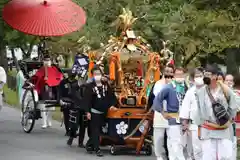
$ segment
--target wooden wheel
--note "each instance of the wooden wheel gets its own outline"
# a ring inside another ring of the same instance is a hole
[[[111,146],[110,149],[110,154],[112,155],[116,155],[117,150],[115,146]]]
[[[148,156],[151,156],[152,154],[152,146],[150,144],[146,144],[144,147],[145,154]]]

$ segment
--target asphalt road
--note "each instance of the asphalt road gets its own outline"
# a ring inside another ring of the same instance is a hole
[[[71,147],[67,146],[66,143],[67,137],[64,136],[64,129],[60,127],[60,123],[55,121],[52,128],[46,129],[41,129],[40,120],[36,123],[34,130],[29,134],[23,133],[20,123],[20,113],[18,109],[7,107],[6,104],[0,112],[0,160],[29,160],[27,159],[36,160],[88,160],[92,159],[115,160],[133,160],[137,159],[142,160],[155,160],[154,156],[149,157],[147,156],[140,156],[136,157],[135,155],[124,155],[115,156],[109,155],[107,149],[104,157],[97,157],[94,155],[90,155],[86,153],[85,149],[77,148],[76,143]]]

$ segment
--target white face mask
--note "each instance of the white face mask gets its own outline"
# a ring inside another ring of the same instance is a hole
[[[100,82],[102,77],[101,75],[97,75],[95,76],[94,77],[94,78],[96,82]]]
[[[226,84],[231,88],[233,88],[233,83],[229,82]]]
[[[195,78],[194,81],[197,86],[203,85],[204,84],[203,77],[197,77],[199,78]]]
[[[176,82],[181,83],[183,83],[185,79],[183,78],[175,78]]]
[[[51,61],[44,61],[44,66],[46,66],[50,67],[51,65]]]

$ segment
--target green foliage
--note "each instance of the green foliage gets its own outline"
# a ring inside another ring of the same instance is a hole
[[[5,102],[6,102],[12,106],[14,106],[14,107],[19,105],[19,103],[17,93],[9,88],[8,87],[6,84],[3,89],[5,96]]]
[[[239,47],[240,34],[239,33],[240,29],[239,22],[239,15],[233,15],[232,12],[239,12],[240,8],[233,2],[228,2],[228,8],[224,8],[219,4],[218,8],[214,8],[210,9],[210,4],[202,2],[200,6],[200,1],[196,2],[197,0],[190,3],[186,3],[179,7],[178,11],[174,12],[165,22],[166,27],[164,27],[162,31],[165,33],[165,38],[170,39],[174,44],[176,48],[174,48],[178,51],[177,54],[182,57],[182,64],[186,65],[190,62],[189,58],[193,59],[195,57],[191,56],[200,54],[205,57],[206,53],[218,53],[222,52],[225,48]],[[206,4],[204,10],[202,7],[203,4]]]
[[[179,63],[184,66],[188,65],[190,63],[197,64],[197,57],[202,57],[209,53],[221,53],[225,48],[239,47],[240,33],[240,22],[239,18],[240,12],[240,0],[140,0],[73,0],[86,11],[87,19],[87,24],[80,30],[71,34],[62,37],[52,38],[51,39],[50,45],[54,53],[69,53],[70,49],[74,52],[80,46],[76,44],[78,39],[83,36],[87,37],[85,43],[87,43],[93,48],[98,48],[101,43],[106,43],[110,35],[116,34],[116,29],[109,26],[117,17],[123,7],[127,7],[133,12],[134,16],[139,18],[136,22],[134,28],[138,35],[142,36],[151,44],[153,49],[159,52],[162,47],[161,44],[161,39],[169,39],[172,43],[172,48],[176,54],[175,57]],[[6,33],[3,40],[10,46],[13,47],[20,47],[28,51],[29,47],[25,44],[35,44],[40,42],[32,36],[28,36],[13,30],[5,24],[4,26]],[[4,3],[0,3],[1,8]],[[0,18],[0,24],[3,22]]]

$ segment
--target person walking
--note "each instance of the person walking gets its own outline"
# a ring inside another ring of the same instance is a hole
[[[180,123],[179,116],[178,112],[181,107],[183,98],[184,98],[186,91],[185,76],[185,72],[183,68],[176,68],[174,72],[174,80],[170,83],[164,86],[160,91],[157,96],[154,100],[153,106],[154,110],[162,114],[163,117],[168,120],[169,127],[165,130],[167,130],[167,143],[169,155],[169,160],[185,160],[184,153],[183,155],[182,135],[181,125]],[[163,107],[163,105],[165,99],[167,103],[166,112]]]
[[[155,154],[157,158],[157,160],[167,160],[168,158],[167,139],[166,128],[168,128],[168,122],[159,112],[155,111],[154,113],[153,126],[154,127],[153,138]],[[163,87],[167,84],[172,81],[174,72],[174,66],[172,65],[167,65],[164,70],[162,79],[156,82],[153,88],[153,93],[154,97],[156,97]],[[166,110],[166,101],[164,101],[164,110]]]
[[[89,128],[90,130],[90,134],[89,139],[86,145],[86,148],[88,152],[90,152],[95,151],[97,156],[101,157],[103,155],[100,149],[100,136],[102,129],[108,110],[116,110],[115,106],[117,105],[117,100],[115,95],[113,91],[106,80],[103,80],[106,78],[104,78],[100,69],[96,67],[94,67],[91,71],[92,74],[94,79],[93,82],[87,84],[87,87],[85,91],[84,97],[83,97],[85,105],[89,107],[87,114],[87,118],[90,120]]]
[[[202,154],[203,152],[202,160],[220,160],[222,159],[227,160],[231,160],[233,152],[232,143],[232,119],[236,116],[237,106],[236,98],[232,90],[226,85],[222,83],[217,81],[218,75],[218,70],[214,65],[209,65],[205,68],[204,77],[204,81],[205,85],[196,91],[196,95],[198,103],[198,113],[194,119],[196,124],[199,125],[199,137],[202,143]]]
[[[2,109],[3,105],[3,88],[6,83],[7,79],[6,73],[3,67],[1,65],[0,67],[0,111]]]
[[[195,124],[193,116],[194,117],[197,113],[197,109],[196,90],[197,90],[204,86],[203,77],[203,69],[201,68],[196,68],[193,74],[194,79],[193,83],[194,85],[187,91],[185,96],[183,100],[182,106],[179,113],[180,120],[182,121],[183,129],[184,133],[187,134],[187,141],[189,141],[187,148],[188,154],[188,156],[191,158],[189,159],[200,160],[202,159],[202,153],[201,142],[198,137],[198,126]]]

